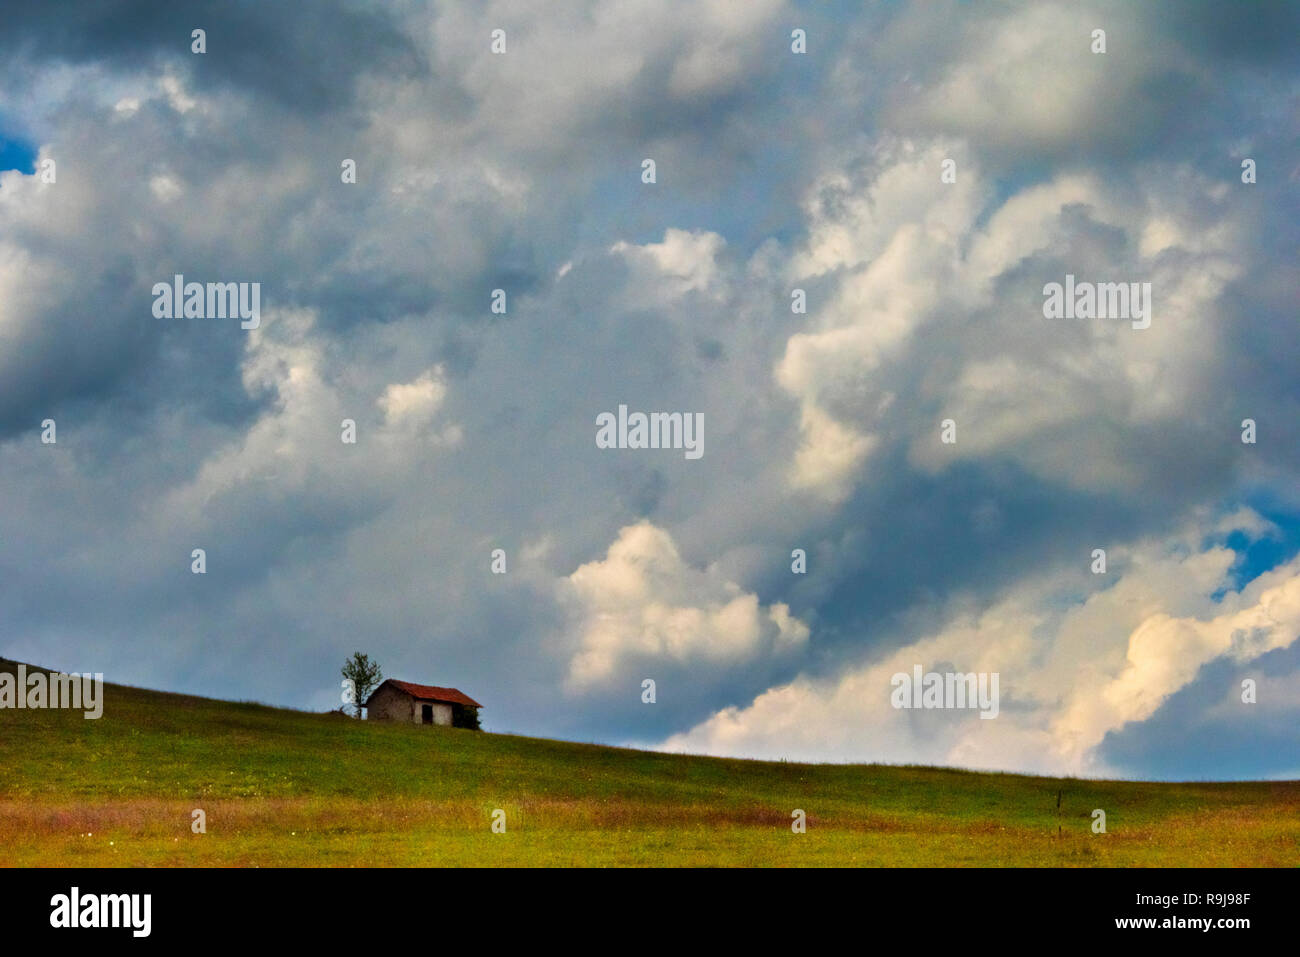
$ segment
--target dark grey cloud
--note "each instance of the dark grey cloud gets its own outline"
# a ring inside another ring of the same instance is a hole
[[[74,3],[52,8],[24,4],[8,11],[0,48],[6,56],[37,67],[61,63],[102,66],[115,71],[156,70],[170,63],[186,70],[199,91],[235,89],[256,97],[265,108],[310,114],[347,108],[354,98],[357,78],[368,72],[412,74],[428,69],[417,49],[384,8],[334,0],[305,7],[252,0],[195,0],[181,5],[160,0],[113,0],[102,3]],[[191,53],[192,30],[206,30],[207,53]]]

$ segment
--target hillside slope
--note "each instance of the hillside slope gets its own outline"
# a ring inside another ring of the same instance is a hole
[[[929,865],[1294,866],[1300,863],[1300,782],[1165,784],[1057,779],[915,767],[792,764],[681,756],[450,729],[371,724],[330,716],[107,685],[104,716],[86,721],[78,711],[0,710],[0,864],[9,865]],[[1090,831],[1094,808],[1106,810],[1106,835]],[[792,834],[791,813],[806,811],[807,834]],[[506,834],[491,833],[494,810],[505,811]],[[195,809],[206,814],[207,833],[191,832]]]

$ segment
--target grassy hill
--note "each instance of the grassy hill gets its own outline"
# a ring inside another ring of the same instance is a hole
[[[680,756],[442,728],[371,724],[330,716],[107,685],[104,717],[93,722],[72,711],[0,710],[0,865],[144,865],[756,865],[1295,866],[1300,863],[1300,782],[1171,784],[1059,779],[917,767],[794,764]],[[1108,834],[1091,833],[1092,809],[1105,809]],[[791,833],[791,811],[807,812],[807,834]],[[491,833],[491,816],[498,807],[506,812],[507,833]],[[207,834],[190,831],[194,809],[206,812]]]

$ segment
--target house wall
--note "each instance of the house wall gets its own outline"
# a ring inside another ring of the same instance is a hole
[[[367,710],[368,720],[389,721],[404,721],[408,722],[412,720],[411,705],[411,697],[389,686],[381,689],[373,697]]]
[[[453,717],[452,704],[421,701],[388,685],[375,694],[367,711],[368,719],[379,721],[394,721],[422,724],[422,706],[427,703],[432,705],[433,711],[432,717],[435,725],[451,726]]]

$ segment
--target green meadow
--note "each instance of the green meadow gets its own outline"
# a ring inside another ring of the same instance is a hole
[[[0,864],[7,866],[1004,866],[1295,866],[1300,864],[1300,782],[1150,783],[1049,778],[908,766],[820,765],[683,756],[445,728],[374,724],[333,716],[107,685],[103,718],[85,721],[80,711],[0,709]],[[1092,809],[1105,810],[1107,834],[1092,833]],[[792,811],[806,812],[807,833],[792,833]],[[204,811],[207,833],[193,833],[194,810]],[[505,812],[505,833],[492,833],[497,809]]]

